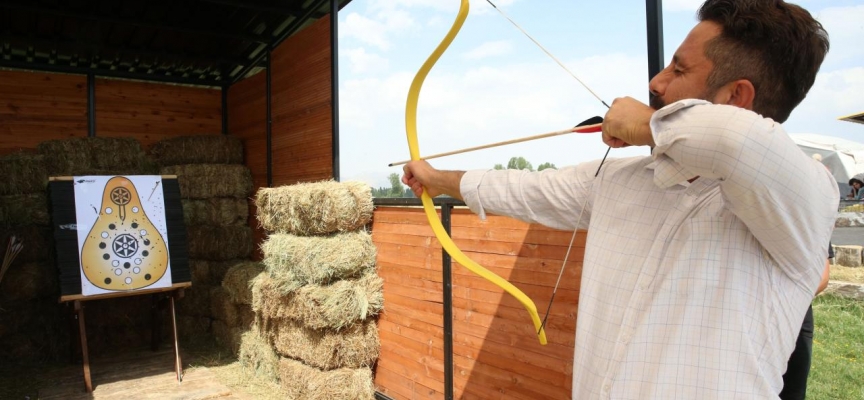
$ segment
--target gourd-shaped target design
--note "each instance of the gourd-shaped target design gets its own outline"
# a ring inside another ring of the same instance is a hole
[[[161,234],[155,227],[144,211],[136,188],[129,179],[122,177],[113,177],[107,183],[104,190],[98,219],[87,236],[81,251],[81,262],[85,277],[95,286],[107,290],[132,290],[146,287],[161,279],[167,270],[168,260],[168,250]]]

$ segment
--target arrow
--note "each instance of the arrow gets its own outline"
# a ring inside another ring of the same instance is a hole
[[[575,127],[563,130],[551,132],[515,139],[477,146],[435,154],[429,156],[421,157],[422,161],[452,155],[465,153],[484,149],[497,147],[512,144],[573,133],[586,133],[601,132],[603,118],[596,116],[584,121]],[[412,160],[405,160],[388,164],[389,167],[406,164]]]

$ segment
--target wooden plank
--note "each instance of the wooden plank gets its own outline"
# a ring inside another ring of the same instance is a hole
[[[191,287],[192,283],[190,282],[182,282],[180,283],[176,283],[169,287],[131,291],[108,293],[96,295],[86,296],[80,294],[61,296],[59,302],[65,302],[79,300],[87,300],[85,301],[131,296],[144,295],[157,293],[176,290],[177,289]]]
[[[412,400],[433,399],[439,400],[444,396],[441,391],[428,387],[379,365],[376,369],[374,383],[381,393],[395,400],[408,399]]]

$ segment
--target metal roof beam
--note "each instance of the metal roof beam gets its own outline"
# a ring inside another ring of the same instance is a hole
[[[246,58],[240,57],[229,57],[217,55],[198,55],[187,53],[177,53],[136,48],[124,48],[113,46],[105,46],[99,43],[79,40],[58,40],[29,37],[22,37],[0,34],[0,43],[8,43],[14,48],[16,44],[22,46],[33,46],[42,51],[49,52],[56,49],[60,51],[59,55],[67,55],[71,56],[75,53],[90,53],[90,55],[99,55],[104,58],[119,55],[134,57],[157,57],[164,60],[178,60],[188,62],[204,64],[219,64],[244,65],[250,61]]]
[[[22,61],[0,59],[0,68],[8,68],[40,71],[79,74],[85,74],[92,73],[97,76],[161,82],[186,84],[203,86],[220,87],[224,86],[228,84],[226,80],[206,79],[188,78],[180,76],[138,72],[134,72],[86,67],[75,67],[67,65],[55,65]]]
[[[248,1],[236,0],[201,0],[203,1],[211,3],[232,6],[257,11],[275,13],[283,15],[297,16],[301,15],[304,11],[302,7],[295,7],[287,5],[284,6],[274,5],[259,4]]]
[[[220,30],[215,30],[163,24],[152,22],[146,22],[133,18],[125,18],[106,15],[96,15],[88,13],[72,11],[60,8],[41,6],[30,4],[16,3],[3,0],[0,4],[0,8],[8,8],[28,11],[36,13],[44,13],[73,18],[81,20],[97,22],[105,22],[122,25],[144,27],[205,35],[265,44],[270,44],[274,41],[266,36],[242,32],[233,33]]]
[[[302,25],[308,21],[312,14],[327,4],[328,0],[317,0],[300,16],[295,18],[277,37],[271,48],[274,49],[287,38],[298,30]],[[253,68],[261,62],[269,52],[267,51],[261,51],[257,57],[252,62],[245,65],[235,77],[227,77],[233,84],[241,80]]]

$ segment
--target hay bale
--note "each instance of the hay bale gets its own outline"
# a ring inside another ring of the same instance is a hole
[[[193,316],[185,315],[177,315],[176,318],[178,336],[182,340],[199,340],[211,333],[211,327],[212,319],[208,317]],[[171,331],[172,327],[170,323],[163,324],[163,332],[169,337],[173,337]]]
[[[373,272],[356,279],[338,281],[330,285],[306,285],[286,295],[281,292],[274,281],[265,273],[256,278],[252,291],[253,297],[252,307],[256,314],[269,319],[289,319],[303,322],[307,327],[315,329],[333,329],[338,330],[350,325],[378,315],[383,308],[383,280]]]
[[[10,266],[0,281],[0,305],[10,302],[40,298],[52,296],[59,297],[58,280],[58,276],[53,266],[41,263],[25,263],[23,264]]]
[[[210,288],[210,308],[211,316],[216,320],[230,327],[235,327],[239,325],[239,317],[236,305],[232,302],[226,289],[220,286],[215,286]]]
[[[271,382],[278,382],[279,358],[265,338],[258,333],[257,329],[251,329],[241,335],[238,359],[241,366],[246,369],[252,372],[254,376],[259,377]]]
[[[248,258],[254,248],[252,230],[247,226],[196,226],[187,228],[188,258],[207,260],[227,260]]]
[[[156,143],[150,148],[150,156],[161,166],[168,166],[188,164],[243,164],[243,145],[241,140],[235,136],[225,135],[196,135],[170,138]]]
[[[308,365],[327,370],[342,368],[355,368],[372,366],[379,356],[380,346],[377,325],[373,318],[339,331],[323,329],[311,329],[296,321],[285,319],[281,320],[266,320],[260,328],[260,332],[268,337],[278,354],[302,361]]]
[[[372,372],[370,368],[342,368],[330,371],[322,371],[316,368],[305,365],[298,361],[287,358],[281,358],[279,365],[280,386],[286,391],[289,398],[295,399],[318,400],[375,400],[375,390]]]
[[[45,193],[29,193],[24,194],[0,196],[0,227],[9,228],[30,225],[34,225],[49,226],[51,221],[48,209],[48,201]]]
[[[211,281],[210,274],[209,262],[205,260],[198,260],[190,259],[189,264],[191,279],[193,286],[207,285],[214,285]]]
[[[326,236],[298,236],[287,234],[272,234],[261,246],[266,267],[272,278],[278,281],[285,292],[295,289],[289,286],[297,281],[300,285],[313,284],[325,284],[338,280],[359,276],[375,268],[377,250],[372,241],[371,235],[363,230],[339,233]]]
[[[162,175],[177,175],[182,199],[203,199],[215,197],[225,197],[246,198],[251,192],[253,183],[251,173],[248,168],[243,165],[211,164],[189,164],[164,167],[160,170]]]
[[[204,285],[193,286],[184,290],[184,297],[178,300],[176,304],[177,313],[181,315],[204,317],[212,317],[210,295],[212,286]]]
[[[255,262],[244,262],[231,267],[227,272],[221,284],[226,290],[232,302],[238,304],[252,304],[252,297],[251,288],[253,279],[263,272],[264,268],[262,264]]]
[[[245,304],[238,304],[237,307],[237,311],[239,318],[239,325],[243,330],[250,328],[255,323],[256,319],[256,315],[251,305]]]
[[[133,138],[87,137],[46,141],[39,144],[36,149],[44,158],[45,166],[49,176],[88,175],[116,175],[153,174],[157,173],[156,165],[146,156],[137,140]]]
[[[189,259],[191,275],[192,273],[193,284],[198,285],[219,286],[222,282],[228,270],[229,270],[237,265],[250,262],[249,260],[238,259],[234,259],[223,261],[217,261],[194,259]]]
[[[13,265],[41,261],[47,261],[45,262],[52,265],[51,260],[54,246],[53,233],[50,227],[33,225],[27,225],[8,228],[0,227],[0,245],[4,252],[9,239],[13,235],[23,242],[23,248],[13,262]]]
[[[0,360],[0,364],[8,361],[22,363],[52,360],[59,360],[64,356],[68,357],[69,334],[68,323],[68,310],[64,310],[64,305],[57,303],[57,299],[46,298],[35,300],[26,300],[17,302],[0,307]]]
[[[257,216],[260,224],[266,231],[301,235],[322,235],[338,232],[354,231],[366,225],[372,219],[373,205],[370,186],[362,182],[344,182],[327,181],[314,183],[305,183],[275,188],[261,188],[256,195]]]
[[[186,226],[202,225],[218,225],[222,226],[243,225],[247,224],[249,210],[249,206],[246,199],[238,198],[224,197],[222,198],[198,199],[183,199],[182,202],[184,222]]]
[[[237,355],[239,352],[240,345],[243,332],[240,328],[228,325],[220,321],[213,321],[212,326],[213,337],[215,338],[217,343],[230,351],[232,355]]]
[[[47,185],[48,176],[45,166],[43,156],[37,154],[15,153],[0,157],[0,174],[3,178],[0,182],[0,195],[25,194],[25,193],[44,192]]]

